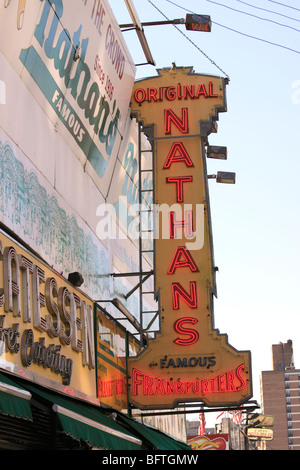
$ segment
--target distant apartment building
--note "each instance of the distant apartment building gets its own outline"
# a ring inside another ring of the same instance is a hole
[[[272,346],[273,370],[261,372],[261,403],[263,415],[274,415],[273,440],[262,442],[262,449],[267,450],[300,450],[300,369],[295,369],[293,358],[293,345],[291,339],[285,343],[280,343]]]

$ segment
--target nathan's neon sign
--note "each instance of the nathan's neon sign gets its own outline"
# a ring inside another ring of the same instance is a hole
[[[196,308],[197,306],[196,281],[192,281],[191,283],[190,281],[190,294],[182,287],[180,283],[173,283],[172,286],[172,298],[173,308],[177,310],[178,308],[179,310],[179,299],[182,298],[187,304],[190,308]]]
[[[242,375],[245,368],[244,364],[242,364],[234,370],[230,370],[215,377],[201,380],[197,379],[190,381],[186,381],[179,379],[175,381],[171,379],[167,380],[163,378],[149,375],[142,372],[136,369],[133,369],[132,374],[132,392],[134,396],[141,394],[145,396],[172,395],[178,394],[183,395],[189,392],[195,395],[198,399],[209,394],[220,393],[227,393],[244,390],[246,382]]]
[[[168,237],[158,237],[155,241],[155,257],[156,291],[159,292],[161,329],[154,339],[149,341],[149,345],[137,358],[129,358],[130,402],[140,408],[174,407],[178,401],[203,401],[208,405],[240,404],[252,396],[249,352],[239,352],[227,343],[227,338],[213,328],[213,295],[215,291],[215,280],[205,157],[205,144],[213,118],[217,119],[218,111],[225,111],[225,83],[218,77],[193,75],[190,69],[162,69],[159,76],[136,83],[132,98],[132,107],[140,122],[147,125],[154,124],[155,134],[154,140],[156,204],[167,206]],[[189,243],[195,235],[199,236],[199,225],[201,229],[202,243]],[[203,207],[203,218],[198,220],[199,206]],[[172,210],[176,202],[180,209]]]
[[[187,167],[192,167],[194,166],[192,161],[189,155],[182,142],[174,142],[171,147],[171,149],[164,165],[164,169],[166,169],[170,168],[172,163],[179,162],[183,162],[185,163]]]

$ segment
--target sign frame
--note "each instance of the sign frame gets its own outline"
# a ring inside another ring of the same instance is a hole
[[[216,293],[214,261],[205,149],[208,135],[214,131],[219,112],[226,111],[225,79],[209,75],[195,74],[192,67],[174,67],[170,69],[160,69],[157,76],[135,82],[132,99],[132,114],[144,128],[153,126],[153,146],[155,165],[155,204],[165,203],[171,207],[176,193],[177,203],[185,203],[183,195],[187,195],[187,200],[195,205],[202,202],[204,206],[204,243],[193,251],[186,248],[189,241],[188,236],[174,247],[174,236],[164,245],[159,237],[155,237],[155,289],[158,294],[161,316],[160,329],[154,339],[150,339],[148,347],[133,359],[129,359],[130,397],[131,404],[141,409],[152,409],[175,408],[178,403],[189,402],[203,402],[208,406],[240,405],[252,398],[251,351],[238,351],[228,343],[227,337],[214,327],[213,314],[213,298]],[[192,226],[194,213],[189,223],[186,216],[177,219],[177,212],[170,221],[170,226]],[[178,312],[183,305],[184,312],[184,316],[178,318]],[[173,175],[169,170],[172,165],[179,171]],[[201,308],[196,302],[196,282],[198,297],[201,301]],[[199,339],[201,334],[201,349],[195,349]],[[173,343],[182,347],[180,356]],[[195,178],[197,188],[188,185]],[[178,336],[171,340],[168,336],[174,334],[174,329]],[[165,293],[172,288],[172,298]],[[183,268],[178,277],[176,270]],[[198,200],[193,190],[200,194]],[[171,260],[170,253],[175,253]],[[166,197],[161,199],[163,193]]]

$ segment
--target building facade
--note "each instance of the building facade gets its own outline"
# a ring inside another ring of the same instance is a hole
[[[262,448],[266,450],[300,450],[300,370],[295,368],[293,360],[293,348],[292,341],[288,339],[287,343],[282,343],[272,346],[273,371],[263,371],[261,375],[261,403],[263,414],[274,416],[273,440],[263,442]]]
[[[237,351],[215,327],[213,303],[216,292],[216,267],[214,261],[206,158],[223,158],[222,147],[209,146],[208,136],[216,131],[219,113],[227,111],[225,78],[195,73],[192,66],[160,69],[158,76],[135,82],[136,68],[108,0],[50,0],[12,1],[1,2],[0,11],[0,413],[7,417],[0,434],[0,447],[28,449],[40,447],[122,449],[187,449],[184,413],[172,417],[154,416],[140,410],[174,409],[182,403],[198,401],[209,406],[241,405],[252,397],[251,351]],[[155,204],[166,208],[167,231],[154,239],[153,208]],[[234,173],[218,172],[216,182],[235,182]],[[173,440],[164,443],[165,434],[152,434],[155,426],[172,435]],[[12,434],[15,420],[27,420],[26,426],[19,425],[19,433]],[[151,424],[145,432],[141,419]],[[39,440],[44,421],[44,439]],[[184,226],[184,236],[176,236]]]

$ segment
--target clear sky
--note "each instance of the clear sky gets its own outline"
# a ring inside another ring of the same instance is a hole
[[[206,33],[185,31],[185,26],[165,26],[145,27],[145,32],[156,66],[138,66],[136,79],[156,75],[156,68],[171,67],[173,61],[178,66],[193,66],[196,73],[229,76],[230,80],[227,90],[227,113],[219,113],[218,134],[209,135],[209,145],[225,145],[228,151],[228,161],[208,160],[208,174],[220,170],[236,172],[236,185],[217,184],[214,179],[209,181],[215,260],[219,270],[217,277],[218,297],[215,301],[215,327],[227,334],[229,343],[238,350],[251,350],[254,397],[260,404],[259,377],[262,370],[271,370],[271,344],[293,340],[295,366],[300,369],[300,308],[299,304],[300,226],[299,212],[300,198],[300,5],[292,0],[280,2],[268,0],[201,0],[135,0],[134,5],[142,22],[181,18],[190,12],[212,16],[212,32]],[[125,32],[124,37],[136,64],[146,62],[134,32]],[[120,25],[131,21],[124,2],[120,0],[108,0]]]

